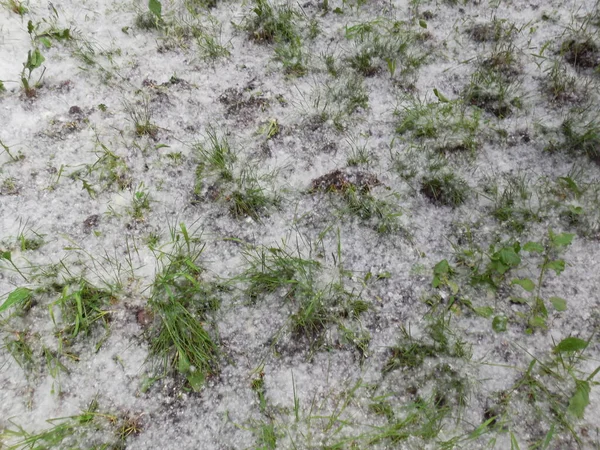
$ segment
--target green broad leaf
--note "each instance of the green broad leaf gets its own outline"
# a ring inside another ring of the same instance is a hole
[[[459,290],[459,288],[458,284],[452,281],[448,281],[447,284],[453,294],[457,294]]]
[[[450,267],[448,261],[445,259],[436,264],[433,269],[434,273],[434,274],[439,275],[448,274],[450,271]]]
[[[197,372],[192,372],[187,375],[187,380],[192,388],[195,392],[199,392],[202,388],[204,385],[205,381],[205,377],[203,373],[199,371],[195,371]]]
[[[71,32],[69,28],[65,28],[62,32],[56,33],[54,34],[56,35],[55,38],[60,39],[64,39],[66,40],[71,39]]]
[[[558,179],[560,183],[562,185],[570,190],[578,196],[582,193],[580,189],[574,180],[570,177],[559,177]]]
[[[558,297],[550,297],[549,300],[552,304],[556,311],[563,311],[567,310],[567,303],[565,299]]]
[[[48,38],[44,37],[40,37],[39,40],[47,49],[51,48],[52,45],[50,40]]]
[[[584,212],[583,208],[580,206],[569,205],[569,210],[572,214],[577,215],[582,215]]]
[[[527,304],[528,302],[528,300],[522,297],[511,297],[510,299],[511,303],[520,304]]]
[[[394,76],[396,70],[397,64],[395,59],[390,58],[386,58],[385,60],[387,64],[388,68],[389,71],[392,77]]]
[[[531,327],[538,328],[546,328],[546,321],[545,317],[541,316],[534,316],[529,320],[529,324]]]
[[[140,389],[141,392],[144,393],[148,391],[156,381],[157,381],[162,377],[145,377],[142,381]]]
[[[434,94],[438,99],[440,102],[444,103],[448,103],[451,101],[446,97],[436,88],[433,89]]]
[[[577,380],[575,392],[569,403],[568,410],[573,415],[577,418],[582,419],[584,416],[585,409],[589,403],[589,399],[590,387],[589,382],[581,380]]]
[[[511,267],[505,264],[504,264],[498,260],[492,262],[491,267],[497,272],[502,275],[507,272],[510,268]]]
[[[549,261],[545,264],[544,268],[552,270],[555,271],[556,275],[560,275],[560,273],[564,271],[565,267],[565,261],[563,260],[555,260],[553,261]]]
[[[554,349],[554,353],[567,352],[574,352],[578,351],[583,350],[588,346],[588,342],[579,338],[573,337],[569,337],[562,340]]]
[[[535,303],[533,309],[533,311],[535,315],[539,315],[545,318],[548,317],[548,312],[543,299],[538,297],[535,298]]]
[[[516,246],[506,246],[497,251],[490,256],[491,261],[490,268],[496,271],[501,275],[505,274],[510,268],[520,265],[521,259],[515,250]]]
[[[37,48],[36,48],[32,55],[32,68],[37,68],[41,66],[41,65],[45,60],[45,58]]]
[[[520,265],[521,259],[512,247],[503,247],[499,252],[499,258],[502,263],[508,266],[513,267]]]
[[[506,316],[502,316],[498,315],[500,316],[495,316],[492,322],[492,326],[493,330],[499,333],[500,332],[505,332],[507,329],[507,325],[508,319]]]
[[[491,317],[494,311],[493,308],[489,307],[490,306],[486,306],[484,307],[473,307],[473,311],[478,315],[482,317],[487,318]]]
[[[183,374],[187,374],[190,370],[190,364],[188,359],[183,354],[179,353],[178,366],[178,371]]]
[[[511,283],[513,285],[518,285],[520,286],[528,292],[532,292],[535,288],[535,286],[534,282],[530,279],[526,278],[527,279],[513,279]]]
[[[31,296],[31,290],[27,288],[17,288],[9,294],[6,300],[0,307],[0,313],[1,313],[9,308],[14,305],[23,303],[28,300]]]
[[[436,264],[433,269],[434,277],[431,285],[435,288],[439,287],[441,284],[442,277],[450,273],[451,270],[448,261],[445,259]]]
[[[566,246],[570,245],[575,235],[576,234],[568,233],[560,233],[562,234],[555,235],[551,234],[551,238],[554,245],[557,246]]]
[[[425,29],[427,28],[427,24],[426,21],[421,19],[420,21],[419,19],[419,23],[420,27],[424,28]]]
[[[0,259],[5,259],[9,261],[12,261],[11,256],[11,252],[9,251],[5,251],[1,253],[0,254]]]
[[[162,16],[162,5],[160,1],[158,0],[149,0],[148,7],[150,11],[160,19]]]
[[[531,241],[524,244],[523,249],[528,252],[534,252],[541,253],[545,250],[543,245],[539,243],[534,241]]]

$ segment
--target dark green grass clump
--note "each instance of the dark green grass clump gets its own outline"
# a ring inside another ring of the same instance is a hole
[[[563,42],[561,46],[561,53],[567,62],[577,68],[582,69],[593,69],[600,66],[600,48],[591,38],[580,39],[572,38]]]
[[[438,174],[431,176],[424,177],[421,184],[421,192],[430,200],[435,204],[455,207],[461,205],[466,200],[469,187],[465,180],[458,176],[452,173]]]
[[[203,271],[196,263],[203,250],[196,239],[189,236],[185,227],[182,225],[183,242],[176,242],[173,253],[164,253],[167,262],[154,282],[153,293],[149,303],[156,318],[152,333],[150,348],[151,356],[165,375],[174,369],[185,377],[194,390],[199,390],[207,378],[218,371],[219,355],[218,345],[205,327],[209,313],[217,309],[220,303],[214,294],[211,285],[201,279]]]

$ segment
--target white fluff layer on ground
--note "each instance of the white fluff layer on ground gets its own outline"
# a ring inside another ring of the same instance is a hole
[[[269,9],[267,2],[137,1],[0,1],[0,180],[0,448],[126,448],[130,449],[353,448],[600,448],[600,360],[600,105],[600,11],[598,1],[441,1],[294,2]],[[168,290],[193,285],[179,301],[215,342],[218,354],[200,382],[174,345],[165,352],[166,368],[158,367],[151,351],[167,321],[158,291],[173,255],[188,255]],[[210,135],[228,144],[231,152],[211,153]],[[265,268],[279,258],[285,262],[274,273]],[[252,277],[270,275],[269,285]],[[203,248],[197,260],[189,249]],[[101,304],[84,304],[91,296]]]

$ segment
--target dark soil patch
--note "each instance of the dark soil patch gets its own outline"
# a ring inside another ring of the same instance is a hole
[[[594,68],[600,65],[600,49],[594,42],[588,39],[583,41],[578,41],[574,39],[569,40],[564,42],[561,47],[561,52],[564,56],[567,62],[576,67],[584,69]]]
[[[356,172],[349,172],[337,169],[329,173],[315,179],[311,183],[311,191],[342,192],[352,189],[360,191],[369,191],[372,187],[380,185],[381,183],[375,175],[365,172],[358,171]]]

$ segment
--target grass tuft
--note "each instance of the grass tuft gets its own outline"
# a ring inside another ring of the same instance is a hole
[[[424,177],[421,183],[421,192],[435,204],[440,205],[456,207],[465,202],[469,188],[467,182],[462,178],[452,173],[445,173],[443,174],[436,174]]]
[[[175,370],[185,377],[192,388],[196,391],[201,389],[206,379],[218,371],[219,349],[217,344],[205,328],[205,321],[210,313],[219,307],[219,303],[210,285],[202,280],[203,269],[196,264],[204,248],[199,239],[190,235],[182,223],[178,234],[173,230],[174,240],[169,251],[160,251],[159,258],[163,268],[154,281],[152,295],[149,304],[156,319],[151,335],[150,353],[151,358],[162,373],[166,375]]]

